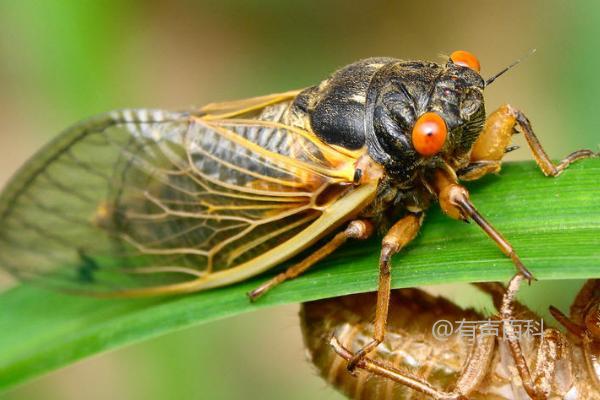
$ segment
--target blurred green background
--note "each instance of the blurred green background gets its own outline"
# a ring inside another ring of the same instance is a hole
[[[292,2],[279,0],[163,1],[0,0],[0,181],[1,185],[33,151],[68,125],[93,114],[124,107],[153,107],[183,109],[215,101],[253,96],[313,85],[338,67],[364,57],[384,55],[407,59],[444,60],[439,55],[466,48],[480,57],[483,76],[489,76],[535,47],[537,53],[486,90],[488,111],[507,101],[525,111],[550,154],[557,158],[576,148],[598,147],[600,122],[598,106],[600,59],[600,3],[593,1],[505,1],[501,2],[433,1],[316,1]],[[305,359],[294,305],[240,316],[190,329],[83,361],[1,395],[0,399],[282,399],[341,399],[319,379]],[[526,149],[511,154],[512,158],[530,158]],[[562,304],[571,301],[565,294]],[[547,305],[542,298],[539,309]]]

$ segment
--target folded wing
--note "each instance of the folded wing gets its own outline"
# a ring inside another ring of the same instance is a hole
[[[43,149],[19,171],[0,197],[0,265],[21,279],[29,279],[74,291],[149,294],[186,291],[229,283],[259,272],[305,248],[328,232],[325,228],[315,229],[316,221],[325,218],[332,227],[344,220],[371,195],[373,187],[345,203],[339,214],[331,215],[334,205],[353,191],[354,158],[322,143],[308,132],[276,122],[257,119],[216,119],[185,113],[173,113],[156,110],[125,110],[108,114],[76,125]],[[275,249],[290,253],[265,260],[264,254]],[[299,235],[305,239],[301,246],[288,246]]]

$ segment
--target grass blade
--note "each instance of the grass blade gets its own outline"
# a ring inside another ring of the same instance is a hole
[[[264,280],[264,276],[237,285],[180,297],[156,299],[117,299],[105,300],[70,296],[22,285],[0,295],[0,389],[4,389],[87,356],[204,322],[273,305],[310,300],[376,289],[379,242],[375,239],[359,246],[347,245],[305,275],[274,290],[255,304],[251,304],[244,294]],[[479,209],[513,244],[526,266],[541,280],[600,277],[600,158],[575,164],[558,179],[545,178],[533,162],[507,164],[499,176],[491,176],[469,186],[473,201]],[[475,281],[506,280],[514,271],[513,266],[474,224],[464,224],[444,217],[436,207],[427,214],[422,234],[401,254],[394,258],[393,287],[405,287],[442,283]]]

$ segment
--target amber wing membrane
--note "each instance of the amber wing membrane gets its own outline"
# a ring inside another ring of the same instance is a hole
[[[290,127],[275,120],[262,120],[259,114],[225,118],[152,110],[125,110],[111,113],[76,125],[44,148],[17,173],[0,197],[0,265],[20,279],[39,278],[38,282],[71,290],[97,293],[131,291],[143,294],[145,289],[172,287],[187,291],[186,282],[200,282],[223,272],[246,266],[263,253],[290,240],[311,225],[326,209],[351,188],[354,159],[320,142],[308,132]],[[237,279],[233,274],[227,283]]]

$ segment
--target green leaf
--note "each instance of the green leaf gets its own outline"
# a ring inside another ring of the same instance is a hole
[[[247,300],[245,293],[267,278],[262,276],[237,285],[180,297],[145,299],[99,299],[70,296],[22,285],[0,295],[0,388],[4,389],[38,375],[87,356],[204,322],[273,305],[304,301],[375,289],[378,275],[377,264],[379,245],[377,239],[364,243],[350,243],[301,277],[278,287],[254,304]],[[479,209],[513,244],[524,263],[540,280],[600,277],[600,158],[574,164],[562,176],[553,179],[544,177],[533,162],[507,164],[499,176],[490,176],[469,186],[473,201]],[[447,218],[435,207],[428,214],[421,234],[405,251],[394,258],[393,287],[406,287],[429,284],[472,281],[507,280],[515,270],[513,266],[475,224],[466,224]]]

